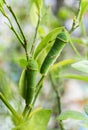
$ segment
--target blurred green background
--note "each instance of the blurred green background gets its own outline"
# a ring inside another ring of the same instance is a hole
[[[19,79],[23,68],[20,65],[20,59],[25,57],[25,53],[19,42],[13,33],[9,28],[7,24],[8,24],[8,21],[3,17],[1,13],[0,14],[0,90],[6,97],[10,102],[19,112],[23,110],[22,109],[24,105],[24,101],[21,97],[18,89]],[[53,29],[58,27],[61,26],[65,26],[67,30],[71,30],[72,22],[73,18],[77,11],[79,1],[77,0],[44,0],[44,3],[42,11],[41,20],[36,41],[37,43],[49,32]],[[58,92],[60,88],[61,90],[61,94],[62,110],[66,110],[71,109],[82,111],[83,109],[84,104],[88,102],[88,84],[84,82],[75,80],[73,79],[63,80],[65,79],[59,79],[59,81],[57,84]],[[35,13],[35,8],[32,6],[33,0],[7,0],[7,2],[13,9],[16,15],[25,34],[26,38],[28,42],[28,48],[30,51],[30,47],[33,40],[36,24],[37,17]],[[58,105],[56,98],[56,95],[53,89],[49,79],[49,76],[47,76],[44,86],[38,99],[35,105],[35,107],[42,106],[45,108],[49,108],[53,110],[53,114],[49,123],[48,130],[57,130],[59,129],[59,125],[56,119],[58,115],[58,109],[57,105]],[[0,130],[10,130],[13,126],[13,124],[10,117],[9,116],[9,111],[5,106],[0,100]],[[64,51],[58,60],[58,61],[66,59],[68,59],[76,57],[74,52],[71,47],[71,46],[68,45],[64,50]],[[65,121],[67,122],[64,122],[66,129],[67,130],[86,130],[81,127],[79,127],[78,122],[74,121],[68,122],[70,121]],[[88,43],[86,41],[87,45],[81,44],[76,44],[76,46],[80,53],[85,57],[87,51],[87,47]],[[73,34],[73,37],[82,37],[84,34],[82,29],[83,29],[81,25]],[[61,68],[61,73],[71,72],[76,73],[68,66]],[[85,25],[87,31],[88,25],[88,14],[86,14],[83,19],[83,25]],[[17,28],[16,24],[12,18],[13,23],[15,27],[16,28]],[[10,17],[12,16],[9,13]],[[56,72],[54,72],[55,76]]]

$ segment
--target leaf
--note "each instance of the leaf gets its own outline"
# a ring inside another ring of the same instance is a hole
[[[74,79],[80,80],[88,82],[88,76],[83,76],[71,74],[66,74],[68,75],[62,75],[61,77]]]
[[[43,0],[33,0],[33,3],[34,1],[39,11],[41,9],[43,4]]]
[[[29,118],[31,117],[37,112],[43,109],[42,107],[40,107],[36,108],[33,112],[30,113]]]
[[[5,0],[0,0],[0,3],[2,6],[6,3]]]
[[[84,106],[84,110],[87,115],[88,115],[88,104],[87,104]]]
[[[32,130],[30,129],[35,130],[46,130],[48,122],[50,118],[51,114],[51,110],[40,109],[39,111],[38,111],[34,114],[33,115],[30,120],[28,125],[28,129],[26,126],[23,130]]]
[[[45,109],[41,109],[43,108],[39,109],[41,108],[37,109],[36,111],[31,114],[31,119],[30,117],[28,121],[25,122],[27,123],[23,123],[15,128],[13,129],[15,130],[19,130],[17,129],[22,130],[46,130],[48,122],[50,118],[52,112],[50,111],[52,110]]]
[[[28,63],[27,60],[23,59],[20,59],[19,62],[21,67],[25,68],[26,67]]]
[[[4,16],[5,15],[7,14],[5,12],[4,9],[5,0],[0,0],[0,10]]]
[[[54,40],[59,33],[63,31],[61,30],[65,30],[64,27],[61,27],[57,28],[53,30],[45,36],[45,38],[41,41],[36,49],[34,56],[35,59],[37,59],[41,52],[44,51],[47,47],[48,46],[49,46],[51,41],[55,42],[54,41]]]
[[[58,116],[58,120],[65,120],[69,119],[82,120],[86,121],[87,120],[88,122],[88,118],[84,116],[81,112],[71,110],[61,113],[59,117]]]
[[[71,64],[77,61],[78,60],[70,59],[65,59],[67,60],[60,61],[52,66],[51,69],[51,70],[64,66]]]
[[[88,73],[88,60],[82,60],[73,64],[72,65],[73,68],[79,71],[86,73]]]
[[[88,38],[87,37],[83,37],[79,39],[80,38],[73,37],[71,38],[73,43],[81,44],[88,45]]]
[[[44,26],[39,26],[38,30],[40,35],[42,38],[46,35],[46,31]]]
[[[83,15],[88,9],[88,0],[82,0],[81,5],[80,18],[79,20],[81,20]]]
[[[56,37],[60,32],[65,31],[67,31],[63,28],[65,27],[60,27],[55,29],[45,36],[45,37],[40,43],[36,49],[35,52],[34,57],[37,61],[39,66],[39,71],[40,69],[40,68],[45,58],[52,46],[54,42]]]
[[[33,3],[30,10],[30,17],[31,23],[34,24],[32,25],[36,27],[38,20],[38,10],[35,3]]]

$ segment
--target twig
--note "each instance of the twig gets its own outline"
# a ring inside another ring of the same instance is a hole
[[[49,75],[53,89],[56,95],[58,106],[58,111],[60,115],[61,113],[61,107],[60,94],[59,94],[57,89],[56,88],[56,84],[55,86],[54,82],[52,78],[52,75],[50,73]],[[63,125],[62,121],[59,121],[59,123],[61,130],[65,130],[63,126]]]
[[[23,47],[24,49],[24,45],[22,40],[20,36],[17,32],[13,26],[13,25],[10,19],[6,14],[5,16],[8,20],[10,24],[10,28],[14,33]]]
[[[31,51],[30,53],[33,54],[34,53],[35,43],[36,39],[39,26],[40,22],[40,12],[38,15],[38,20],[35,32],[33,41]]]
[[[76,16],[74,17],[72,27],[70,31],[69,32],[70,35],[78,26],[79,28],[79,23],[81,10],[81,2],[83,1],[80,0],[79,5],[78,11]]]
[[[8,19],[11,25],[11,29],[15,34],[21,43],[23,47],[25,50],[27,60],[28,62],[29,57],[28,56],[27,47],[27,43],[26,38],[22,29],[20,25],[14,12],[11,7],[6,4],[6,5],[8,9],[12,15],[17,25],[22,36],[23,40],[22,41],[20,37],[12,25],[11,21],[12,20]],[[7,16],[7,18],[8,18],[8,17]]]
[[[78,57],[81,58],[82,56],[81,55],[73,43],[71,39],[69,42],[70,43],[72,48]]]
[[[21,34],[24,40],[24,43],[26,43],[26,39],[24,34],[18,21],[16,16],[11,7],[7,5],[7,7],[11,13],[15,20],[17,24]]]
[[[79,22],[80,24],[79,20],[80,20],[81,6],[81,2],[83,1],[80,0],[79,5],[78,11],[76,16],[74,17],[72,27],[70,31],[69,32],[70,36],[74,30],[78,27],[79,27]],[[74,51],[78,57],[82,57],[81,56],[74,44],[73,44],[71,40],[70,39],[70,43]]]

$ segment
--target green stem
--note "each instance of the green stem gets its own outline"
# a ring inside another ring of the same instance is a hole
[[[35,32],[33,41],[31,50],[31,54],[35,53],[34,52],[35,44],[36,39],[39,26],[40,22],[40,12],[38,15],[38,20]]]
[[[79,21],[81,20],[80,16],[81,12],[81,6],[82,0],[79,1],[79,6],[77,16],[76,16]]]
[[[8,20],[10,24],[11,27],[10,28],[14,33],[23,47],[24,49],[24,45],[22,40],[20,36],[14,28],[10,19],[6,14],[5,16]]]
[[[7,7],[14,18],[15,21],[18,27],[21,34],[23,38],[23,42],[20,37],[12,25],[11,20],[10,22],[10,18],[9,20],[11,25],[11,29],[15,34],[21,43],[24,49],[25,49],[26,56],[27,62],[29,58],[28,56],[27,47],[27,42],[25,36],[21,27],[18,21],[16,16],[11,7],[6,4]]]
[[[49,75],[53,89],[56,95],[58,106],[58,111],[60,115],[61,113],[61,99],[60,101],[61,97],[60,99],[60,94],[59,94],[55,84],[54,82],[51,74],[49,74]],[[62,121],[59,121],[59,123],[61,130],[64,130],[64,127]]]
[[[45,76],[42,76],[37,85],[36,88],[37,89],[32,103],[31,106],[27,115],[27,119],[29,115],[32,110],[33,107],[38,96],[42,87],[42,84]]]
[[[30,105],[26,105],[22,114],[24,118],[26,118],[28,113],[31,108]]]
[[[69,34],[73,34],[72,33],[78,26],[79,28],[80,18],[81,8],[81,4],[82,0],[80,0],[79,5],[78,11],[76,16],[74,17],[72,27],[70,31],[69,30]]]
[[[69,32],[70,36],[74,30],[78,27],[79,27],[80,20],[81,6],[81,2],[83,1],[80,0],[79,6],[77,14],[74,18],[73,20],[73,24],[71,30]],[[78,57],[82,57],[81,56],[74,44],[73,44],[71,40],[70,41],[71,46]]]
[[[81,24],[82,36],[87,37],[87,35],[85,27],[83,20],[82,20]]]
[[[0,98],[7,107],[12,113],[17,120],[21,120],[21,118],[11,105],[9,103],[3,95],[4,94],[0,93]]]
[[[24,43],[26,43],[26,39],[24,34],[18,21],[16,16],[11,7],[7,5],[7,7],[11,13],[15,20],[17,24],[21,34],[24,40]]]
[[[79,53],[77,49],[71,40],[70,39],[70,43],[72,48],[78,57],[82,57],[80,53]]]

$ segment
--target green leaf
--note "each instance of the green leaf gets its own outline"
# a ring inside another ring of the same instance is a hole
[[[27,60],[23,59],[20,59],[19,62],[21,67],[25,68],[26,67],[28,63]]]
[[[33,3],[30,10],[30,17],[31,23],[34,24],[32,25],[36,27],[38,20],[38,10],[35,3]]]
[[[31,115],[31,119],[30,117],[29,120],[25,123],[21,125],[14,129],[14,130],[18,130],[19,127],[19,130],[46,130],[48,122],[50,118],[52,112],[50,111],[52,110],[46,110],[48,109],[44,110],[46,109],[40,109],[36,111]]]
[[[73,68],[79,71],[86,73],[88,73],[88,60],[82,60],[73,64],[72,65]]]
[[[61,77],[74,79],[80,80],[88,82],[88,76],[76,75],[72,74],[68,74],[66,75],[62,75]]]
[[[41,37],[43,38],[46,34],[46,30],[45,30],[44,26],[39,26],[38,30]]]
[[[6,3],[5,0],[0,0],[0,3],[2,6]]]
[[[50,46],[51,41],[53,41],[54,44],[54,40],[59,33],[63,31],[61,30],[65,30],[64,27],[60,27],[58,28],[57,28],[53,30],[45,36],[45,37],[39,44],[35,52],[34,57],[36,59],[37,59],[41,52],[47,48],[49,46]]]
[[[84,120],[84,121],[88,120],[88,118],[84,116],[81,112],[71,110],[61,113],[59,117],[58,116],[58,120],[65,120],[69,119],[80,120]]]
[[[80,38],[73,37],[71,38],[73,43],[80,44],[88,45],[88,37],[83,37],[79,39]]]
[[[55,29],[45,36],[45,37],[40,43],[36,49],[35,52],[34,57],[37,61],[39,66],[39,70],[45,58],[52,46],[54,42],[56,37],[60,32],[65,31],[67,31],[63,28],[65,27],[60,27]]]
[[[84,110],[87,115],[88,115],[88,104],[87,104],[84,106]]]
[[[5,12],[4,9],[5,0],[0,0],[0,10],[4,16],[5,15],[7,14]]]
[[[79,20],[81,20],[83,15],[88,9],[88,0],[82,0],[81,5],[80,18]]]
[[[39,11],[41,9],[43,4],[43,0],[33,0],[33,3],[34,1]]]
[[[34,114],[33,115],[30,120],[29,124],[28,125],[28,129],[25,127],[24,130],[30,130],[31,130],[32,127],[32,130],[42,130],[46,130],[48,122],[50,118],[51,114],[51,110],[40,109],[39,111],[38,111]]]
[[[51,69],[51,70],[64,66],[69,65],[77,61],[78,60],[72,59],[65,59],[67,60],[60,61],[52,66]]]

